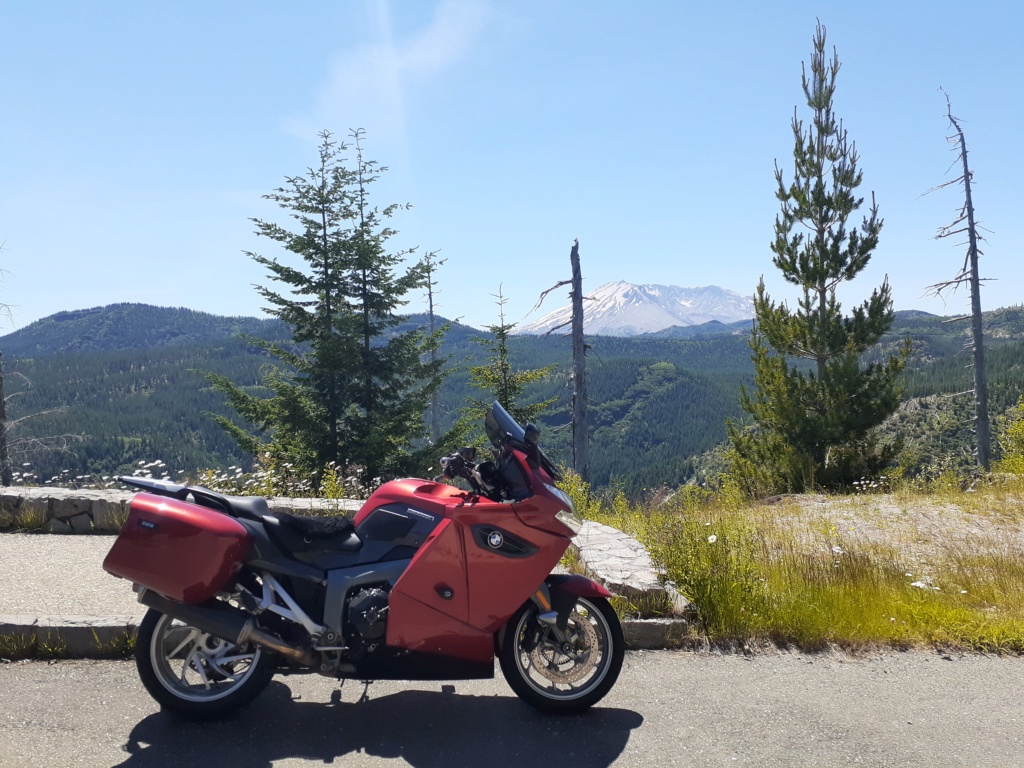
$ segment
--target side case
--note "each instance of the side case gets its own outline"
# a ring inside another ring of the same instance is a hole
[[[142,585],[178,602],[199,603],[208,600],[224,587],[242,564],[250,545],[249,535],[243,526],[233,518],[202,506],[161,496],[142,493],[132,499],[128,519],[104,561],[103,568],[109,573]]]

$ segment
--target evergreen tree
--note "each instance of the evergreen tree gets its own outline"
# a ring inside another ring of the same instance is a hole
[[[274,394],[261,398],[221,376],[208,376],[237,413],[260,431],[256,435],[223,418],[217,419],[249,452],[270,452],[275,459],[289,462],[316,477],[331,463],[361,466],[368,479],[406,472],[416,463],[411,446],[426,437],[423,412],[441,380],[439,358],[431,354],[439,342],[438,337],[417,331],[393,332],[400,319],[395,314],[409,292],[425,285],[428,272],[422,260],[403,270],[402,263],[413,251],[387,252],[386,242],[397,233],[384,223],[405,206],[371,207],[368,187],[387,169],[363,158],[361,131],[354,131],[355,164],[346,166],[346,145],[335,142],[327,131],[320,134],[319,163],[304,176],[286,178],[287,185],[267,195],[299,223],[294,232],[274,222],[254,220],[258,234],[274,241],[305,262],[303,269],[259,254],[248,254],[269,270],[271,280],[287,285],[287,292],[261,287],[256,288],[271,306],[264,311],[291,326],[293,344],[253,340],[281,363],[264,373],[262,384]]]
[[[756,390],[752,396],[744,389],[740,404],[753,418],[753,428],[742,430],[730,424],[733,468],[751,493],[798,491],[815,486],[839,487],[878,470],[890,460],[892,451],[878,447],[874,429],[898,407],[901,393],[900,379],[909,351],[909,342],[900,353],[863,366],[861,358],[890,329],[894,315],[888,279],[846,317],[836,297],[837,286],[856,277],[868,264],[882,228],[875,199],[860,225],[847,229],[847,221],[864,201],[855,194],[862,181],[856,149],[833,113],[832,101],[840,64],[836,53],[827,61],[825,27],[817,24],[809,78],[805,68],[801,83],[812,118],[806,132],[795,111],[792,126],[795,141],[793,179],[788,185],[776,164],[777,196],[783,209],[776,219],[773,262],[787,281],[803,290],[795,312],[771,299],[761,278],[755,299],[756,324],[751,338]]]
[[[508,343],[516,323],[507,323],[504,314],[505,299],[500,290],[496,297],[499,308],[499,324],[486,327],[494,336],[493,340],[480,337],[473,339],[490,353],[489,362],[485,365],[469,367],[469,383],[487,394],[488,400],[470,399],[471,404],[466,410],[466,418],[471,422],[479,422],[496,399],[508,413],[522,425],[532,422],[554,402],[556,398],[526,405],[520,401],[528,385],[545,379],[557,367],[552,364],[539,369],[523,370],[513,370]]]

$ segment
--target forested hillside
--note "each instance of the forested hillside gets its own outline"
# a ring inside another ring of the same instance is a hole
[[[142,463],[163,460],[171,474],[246,465],[248,460],[207,414],[231,415],[220,394],[210,389],[200,371],[219,373],[258,393],[260,369],[273,361],[239,335],[287,340],[288,329],[277,321],[219,317],[188,310],[122,304],[54,315],[0,339],[14,438],[70,436],[67,452],[36,451],[15,461],[31,463],[41,482],[66,470],[67,475],[111,475]],[[590,337],[588,372],[592,426],[592,473],[595,486],[618,483],[629,492],[686,482],[693,474],[696,458],[724,441],[726,418],[740,418],[739,387],[752,382],[748,334],[726,325],[720,333],[694,332],[688,337]],[[913,361],[907,377],[907,398],[930,398],[904,410],[899,421],[923,463],[945,449],[963,454],[971,436],[962,422],[969,417],[969,398],[947,399],[937,396],[970,388],[969,356],[963,351],[965,325],[922,313],[899,313],[893,331],[884,342],[894,344],[909,335],[913,342]],[[571,353],[567,336],[512,336],[509,353],[517,369],[556,365],[554,374],[530,390],[530,400],[556,399],[541,421],[545,448],[558,462],[571,463],[570,385]],[[986,315],[992,412],[999,415],[1024,393],[1024,311],[1015,307]],[[439,397],[443,427],[452,424],[471,394],[466,367],[486,362],[484,349],[474,341],[487,333],[452,323],[443,348],[451,372]],[[403,327],[424,325],[425,317],[412,315]]]
[[[241,334],[270,339],[289,339],[288,327],[278,320],[241,317],[223,317],[182,308],[166,308],[130,303],[123,303],[103,307],[58,313],[38,321],[1,339],[2,351],[9,358],[27,358],[60,354],[145,349],[166,346],[202,345],[213,341]]]

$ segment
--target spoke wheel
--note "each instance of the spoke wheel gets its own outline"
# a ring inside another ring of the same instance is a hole
[[[617,679],[624,658],[624,641],[620,623],[613,609],[604,598],[580,598],[569,619],[564,640],[558,639],[554,628],[538,620],[535,607],[530,602],[518,611],[507,623],[499,658],[503,675],[517,695],[532,706],[547,712],[570,713],[582,711],[592,706],[607,694]]]
[[[273,675],[274,662],[270,654],[252,645],[237,646],[151,608],[140,626],[136,650],[136,662],[140,677],[147,690],[161,706],[189,719],[214,719],[231,713],[248,703],[266,687]]]

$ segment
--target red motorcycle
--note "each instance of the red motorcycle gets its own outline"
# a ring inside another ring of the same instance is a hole
[[[264,498],[224,496],[206,489],[129,476],[118,480],[144,491],[133,497],[127,522],[103,563],[105,571],[133,582],[140,602],[149,608],[139,628],[135,659],[143,685],[162,707],[189,718],[221,717],[252,701],[277,673],[313,671],[340,679],[452,680],[493,678],[495,655],[510,687],[526,702],[546,712],[569,713],[587,709],[608,693],[619,675],[624,655],[623,633],[606,589],[586,577],[551,573],[582,524],[568,496],[554,485],[559,474],[538,446],[539,431],[532,425],[523,428],[496,402],[485,419],[485,430],[495,449],[494,459],[478,462],[476,449],[466,448],[442,460],[445,478],[465,480],[471,491],[438,481],[401,479],[380,486],[351,520],[344,517],[313,518],[270,511]]]

